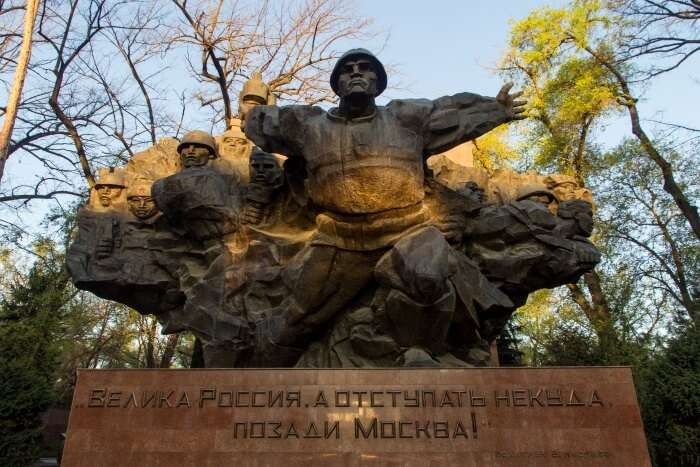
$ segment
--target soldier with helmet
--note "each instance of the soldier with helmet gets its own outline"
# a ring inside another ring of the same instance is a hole
[[[274,95],[271,91],[268,85],[264,83],[260,72],[256,71],[249,80],[245,82],[239,96],[239,117],[244,127],[248,112],[254,107],[258,105],[267,105],[272,106],[276,104],[276,99]]]
[[[516,100],[520,93],[509,94],[511,84],[505,85],[495,98],[469,93],[462,93],[433,100],[423,99],[395,100],[378,107],[374,100],[387,88],[387,74],[381,62],[367,49],[352,49],[344,54],[335,65],[330,80],[331,87],[340,98],[339,106],[328,111],[319,107],[299,105],[282,107],[258,105],[247,111],[244,128],[247,136],[265,151],[285,155],[291,162],[302,161],[306,166],[310,200],[323,211],[317,217],[317,232],[311,243],[288,264],[285,280],[292,294],[268,325],[276,330],[273,344],[294,345],[329,320],[374,278],[398,297],[394,304],[407,316],[415,313],[416,319],[399,320],[398,326],[428,317],[432,323],[441,322],[455,310],[454,288],[448,281],[449,246],[441,233],[429,224],[430,215],[424,204],[424,162],[426,158],[482,135],[501,124],[523,118],[525,101]],[[428,341],[439,342],[442,336],[425,334],[418,345],[430,345]],[[423,323],[441,334],[447,327]],[[431,252],[428,258],[414,252],[423,250]]]
[[[158,211],[151,195],[151,183],[149,183],[144,180],[138,180],[131,184],[127,190],[127,203],[132,214],[137,218],[144,221],[155,215]]]
[[[543,185],[538,183],[528,183],[518,187],[516,195],[516,201],[522,201],[527,200],[542,204],[548,207],[554,213],[556,213],[556,208],[558,201],[555,195]]]
[[[113,207],[113,204],[120,198],[123,191],[126,187],[125,178],[121,170],[112,167],[102,172],[94,187],[97,193],[100,205],[105,208]]]
[[[177,149],[183,169],[194,168],[200,168],[207,165],[209,161],[218,157],[217,145],[215,140],[209,133],[199,130],[195,130],[186,133],[178,145]]]

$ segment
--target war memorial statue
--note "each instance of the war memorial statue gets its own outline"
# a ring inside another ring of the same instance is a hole
[[[460,167],[447,175],[427,159],[478,137],[503,124],[524,118],[525,101],[506,84],[494,98],[465,92],[436,99],[399,99],[379,107],[374,101],[388,86],[384,65],[366,49],[352,49],[338,60],[329,81],[341,101],[331,110],[305,105],[276,107],[274,96],[258,74],[243,88],[238,117],[219,140],[200,130],[188,133],[180,140],[166,139],[132,158],[124,167],[102,172],[87,204],[79,212],[76,232],[67,258],[75,286],[157,317],[166,333],[189,331],[202,340],[207,367],[444,367],[487,366],[490,361],[490,345],[531,292],[572,282],[595,266],[601,257],[588,238],[592,230],[592,195],[568,176],[500,171],[489,176],[477,168]]]

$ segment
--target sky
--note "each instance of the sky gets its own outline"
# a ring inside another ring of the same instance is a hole
[[[466,91],[495,96],[504,81],[493,71],[508,42],[508,33],[513,22],[525,18],[530,11],[543,5],[560,6],[567,2],[560,0],[513,0],[479,1],[435,0],[431,2],[412,0],[354,0],[359,16],[373,17],[375,30],[382,32],[377,39],[367,43],[348,43],[343,46],[370,48],[392,71],[389,77],[389,88],[383,97],[383,103],[392,98],[433,98]],[[657,78],[645,92],[639,106],[645,125],[652,129],[653,124],[647,120],[665,120],[692,127],[699,127],[696,105],[700,100],[700,58],[694,58],[677,71]],[[627,117],[622,115],[605,126],[596,136],[607,148],[615,145],[624,137],[630,135]],[[35,226],[47,211],[49,203],[36,203],[29,217],[23,210],[24,220]],[[27,166],[18,172],[19,160],[10,159],[7,172],[30,174]],[[0,208],[0,217],[12,214]]]

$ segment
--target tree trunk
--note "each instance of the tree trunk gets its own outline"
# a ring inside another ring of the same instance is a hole
[[[168,336],[168,339],[160,361],[159,368],[170,368],[174,354],[178,344],[179,340],[179,334],[173,334]]]
[[[619,339],[613,325],[613,321],[607,300],[601,286],[600,276],[594,271],[584,275],[584,282],[590,295],[590,301],[578,284],[568,284],[567,286],[571,293],[572,298],[585,313],[597,336],[602,348],[606,349],[613,348],[617,343]]]
[[[636,106],[637,99],[632,96],[627,80],[617,68],[606,58],[589,47],[583,48],[597,61],[614,75],[622,91],[621,102],[628,110],[633,134],[637,137],[642,147],[652,161],[661,169],[663,178],[663,189],[671,196],[683,215],[688,221],[696,237],[700,240],[700,215],[696,206],[691,203],[675,179],[672,166],[658,151],[641,126],[638,110]]]
[[[39,0],[28,0],[27,2],[24,20],[24,27],[22,45],[15,74],[6,109],[5,117],[2,129],[0,133],[0,181],[2,180],[5,166],[8,157],[8,149],[15,121],[29,62],[31,57],[32,38],[35,20],[37,15]]]
[[[201,340],[199,338],[195,338],[192,357],[191,359],[190,368],[205,368],[204,355],[203,348]]]

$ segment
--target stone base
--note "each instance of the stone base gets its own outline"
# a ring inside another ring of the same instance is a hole
[[[360,370],[256,369],[138,370],[79,370],[62,465],[69,466],[304,466],[470,466],[557,467],[578,466],[651,467],[630,369],[623,367],[598,368],[370,369]]]

